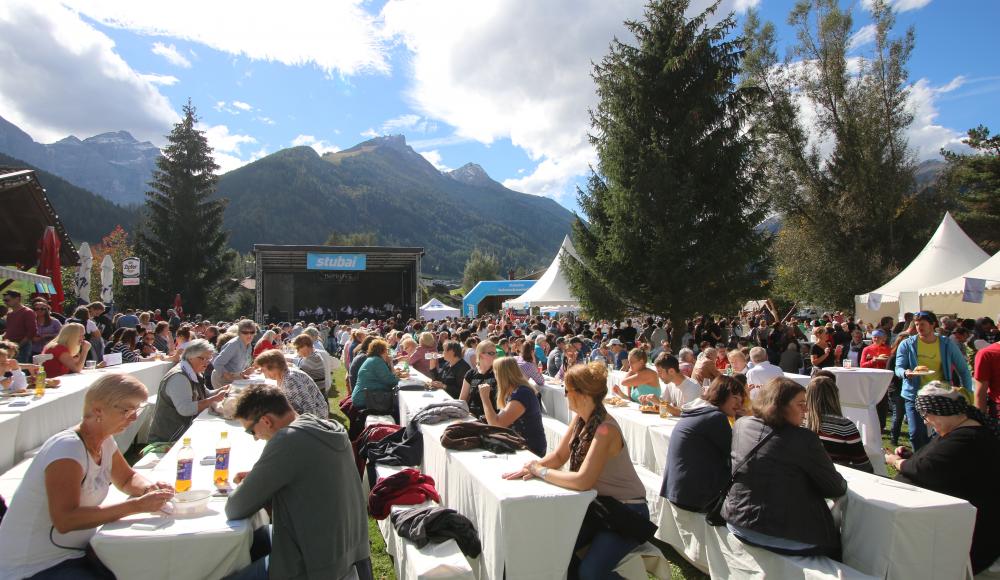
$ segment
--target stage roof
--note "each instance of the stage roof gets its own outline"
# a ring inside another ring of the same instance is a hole
[[[424,252],[423,248],[417,247],[350,246],[300,245],[285,245],[255,244],[253,249],[260,269],[267,272],[294,272],[307,270],[306,257],[308,253],[331,254],[365,254],[367,263],[366,271],[402,271],[413,265]]]

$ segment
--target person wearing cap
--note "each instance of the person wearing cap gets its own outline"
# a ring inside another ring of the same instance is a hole
[[[608,341],[608,345],[611,353],[611,361],[615,370],[622,370],[623,366],[627,365],[627,353],[621,340],[614,338]]]
[[[887,340],[887,335],[885,331],[880,328],[873,331],[872,335],[873,339],[872,344],[864,348],[861,353],[859,365],[864,368],[886,369],[888,360],[891,355],[891,348],[886,344]]]
[[[971,393],[972,385],[972,377],[966,360],[953,341],[941,338],[935,331],[937,326],[937,317],[932,311],[920,311],[914,317],[917,334],[901,341],[896,354],[895,374],[903,380],[902,395],[907,420],[910,430],[910,438],[916,451],[928,442],[927,430],[917,411],[915,404],[916,396],[921,387],[935,380],[940,380],[947,384],[953,384],[960,378],[961,385]],[[926,368],[927,373],[914,374],[916,367]]]
[[[939,381],[932,381],[917,393],[914,406],[924,421],[933,426],[938,436],[920,450],[910,454],[903,447],[885,455],[886,463],[899,471],[896,480],[969,501],[977,510],[970,551],[970,563],[974,574],[978,574],[991,566],[1000,556],[1000,497],[990,485],[984,483],[1000,480],[1000,444],[996,422],[968,403],[959,390]]]
[[[30,363],[33,350],[32,343],[37,333],[37,322],[35,312],[22,304],[20,292],[9,290],[3,294],[3,302],[7,307],[5,334],[6,340],[13,342],[18,345],[17,360],[21,363]]]

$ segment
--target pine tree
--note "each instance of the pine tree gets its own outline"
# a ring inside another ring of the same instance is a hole
[[[729,38],[735,24],[732,15],[712,26],[706,23],[718,3],[691,20],[685,17],[688,0],[660,0],[648,4],[643,22],[625,22],[637,41],[635,46],[614,40],[607,56],[593,68],[599,103],[591,113],[592,141],[600,162],[577,199],[588,221],[577,220],[573,227],[574,243],[582,261],[563,258],[572,289],[588,312],[596,316],[647,313],[669,315],[675,328],[681,328],[684,318],[699,312],[726,312],[744,298],[760,296],[768,264],[769,237],[755,228],[767,217],[761,193],[762,174],[756,162],[757,146],[752,135],[746,132],[747,116],[758,91],[736,86],[743,51],[742,40]],[[682,333],[674,332],[674,341],[677,346]]]
[[[218,169],[203,131],[196,129],[196,110],[190,101],[183,108],[184,116],[167,137],[169,144],[163,149],[146,196],[146,217],[144,225],[137,237],[137,252],[146,265],[146,278],[143,283],[149,284],[148,306],[171,304],[175,294],[180,293],[184,301],[185,311],[193,313],[208,312],[217,307],[224,288],[228,286],[227,235],[222,228],[225,201],[214,197]]]
[[[957,199],[959,205],[956,218],[968,234],[990,254],[1000,251],[1000,135],[990,136],[990,129],[981,125],[968,131],[968,138],[962,141],[974,150],[974,154],[960,154],[943,150],[942,154],[948,162],[948,168],[943,180],[944,185]]]

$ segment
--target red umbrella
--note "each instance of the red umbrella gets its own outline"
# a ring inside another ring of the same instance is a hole
[[[60,256],[61,243],[54,227],[48,225],[39,244],[37,274],[47,276],[52,280],[55,291],[54,299],[50,300],[51,310],[61,314],[64,297],[61,275]]]
[[[179,293],[175,295],[173,305],[176,313],[178,317],[182,317],[182,301],[181,296]]]

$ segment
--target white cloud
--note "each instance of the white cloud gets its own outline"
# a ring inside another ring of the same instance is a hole
[[[213,155],[216,163],[220,166],[219,173],[225,173],[249,163],[255,158],[243,159],[241,148],[245,145],[256,144],[258,140],[249,135],[231,133],[227,125],[218,125],[210,126],[199,123],[197,128],[205,132],[205,136],[213,150]]]
[[[426,159],[438,170],[443,172],[451,169],[442,162],[442,157],[439,151],[435,150],[430,150],[428,151],[418,152]]]
[[[386,36],[399,40],[412,54],[413,83],[407,94],[417,114],[455,127],[455,138],[489,143],[506,137],[537,163],[532,174],[513,182],[524,191],[558,197],[570,193],[577,177],[584,175],[595,156],[587,138],[589,127],[588,110],[597,104],[590,66],[604,56],[613,37],[627,40],[631,37],[622,21],[643,18],[644,0],[549,0],[541,3],[535,0],[388,0],[382,11]],[[716,15],[753,5],[757,0],[725,0]],[[691,14],[704,10],[711,0],[695,0]],[[573,24],[553,30],[553,22],[564,22],[567,14],[573,14]]]
[[[351,75],[366,71],[388,72],[389,68],[384,43],[377,33],[374,17],[364,10],[364,0],[350,0],[319,2],[312,0],[287,0],[277,4],[267,0],[249,0],[242,2],[206,2],[202,0],[176,0],[172,2],[136,2],[132,0],[63,0],[67,4],[103,24],[153,36],[165,36],[197,43],[231,54],[261,61],[274,61],[291,66],[314,65],[329,74]]]
[[[267,125],[275,125],[276,123],[274,120],[269,117],[265,116],[259,116],[255,117],[255,119],[260,122]]]
[[[897,13],[919,9],[928,5],[933,0],[887,0],[886,3]],[[873,0],[860,0],[866,10],[871,11],[873,4]]]
[[[179,117],[151,79],[136,72],[115,52],[112,40],[82,20],[73,12],[56,3],[27,0],[12,0],[0,3],[0,62],[4,62],[0,82],[0,114],[41,142],[50,142],[72,134],[84,137],[107,131],[127,130],[139,139],[162,144],[171,126]]]
[[[372,138],[388,134],[427,133],[437,131],[437,125],[433,122],[425,117],[413,113],[401,115],[385,121],[378,130],[370,128],[361,133],[361,137]]]
[[[163,57],[171,64],[184,68],[191,68],[191,61],[178,52],[174,44],[166,45],[161,42],[154,42],[151,48],[152,53]]]
[[[236,100],[231,102],[232,106],[243,111],[252,111],[253,107],[248,103]]]
[[[140,78],[154,85],[169,86],[176,84],[180,80],[176,77],[171,75],[164,75],[149,73],[151,74],[144,74],[140,75]]]
[[[851,36],[849,40],[848,49],[849,52],[856,50],[861,47],[874,42],[877,34],[877,26],[874,24],[868,24],[860,29]]]
[[[329,153],[337,152],[341,150],[339,147],[324,140],[316,139],[316,136],[310,135],[300,134],[292,140],[291,145],[294,146],[311,146],[318,154],[322,155]]]
[[[233,115],[238,115],[242,112],[250,112],[256,110],[251,105],[245,102],[236,100],[230,102],[224,101],[217,101],[213,107],[217,111],[222,112],[226,112]]]
[[[941,87],[933,87],[927,79],[921,78],[910,87],[908,105],[914,117],[913,123],[907,132],[909,143],[919,161],[938,157],[940,149],[964,150],[968,147],[961,142],[965,134],[937,123],[938,110],[936,102],[943,95],[959,88],[965,83],[965,78],[960,75]]]

